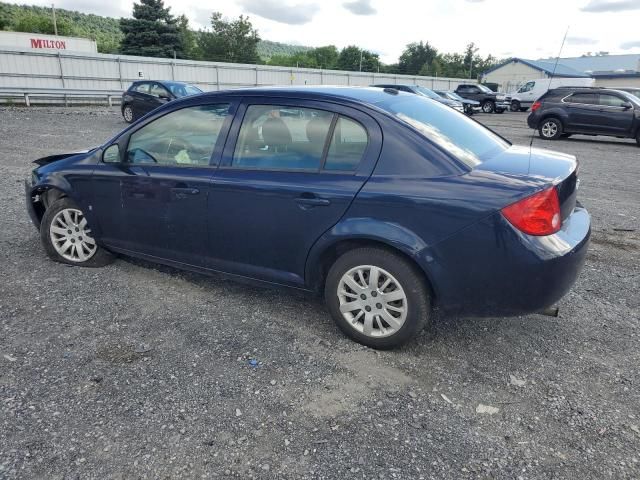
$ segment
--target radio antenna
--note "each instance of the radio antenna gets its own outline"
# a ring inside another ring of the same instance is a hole
[[[570,26],[568,25],[564,36],[554,64],[553,70],[550,76],[547,90],[542,94],[544,95],[550,90],[553,78],[554,78],[555,74],[564,45],[569,31]],[[534,139],[535,129],[531,136],[530,143],[530,156],[531,154],[531,150]],[[544,99],[543,102],[544,105]]]

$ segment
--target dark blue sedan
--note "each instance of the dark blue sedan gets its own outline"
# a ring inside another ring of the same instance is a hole
[[[151,112],[102,146],[83,153],[57,155],[40,159],[26,186],[28,212],[40,232],[44,249],[51,258],[70,265],[105,266],[116,252],[199,272],[223,272],[238,277],[325,294],[327,306],[338,326],[354,340],[376,348],[392,348],[416,336],[431,321],[433,309],[475,316],[517,315],[540,311],[556,303],[573,285],[584,261],[590,234],[590,217],[577,201],[577,163],[574,156],[515,146],[465,116],[437,102],[392,89],[332,87],[247,89],[203,94],[177,100]]]

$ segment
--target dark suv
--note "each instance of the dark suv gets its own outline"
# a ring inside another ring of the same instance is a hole
[[[627,92],[613,89],[586,87],[564,87],[550,90],[533,103],[527,122],[530,128],[537,129],[541,138],[552,140],[576,134],[614,136],[620,138],[635,138],[640,146],[640,99]]]
[[[187,83],[170,81],[157,81],[145,80],[133,82],[129,89],[123,93],[121,107],[123,117],[126,122],[130,123],[158,107],[170,101],[187,96],[202,93],[200,89]]]
[[[460,84],[455,91],[456,94],[464,98],[477,101],[480,103],[481,109],[484,113],[503,113],[508,107],[504,95],[495,92],[483,85],[479,84]]]

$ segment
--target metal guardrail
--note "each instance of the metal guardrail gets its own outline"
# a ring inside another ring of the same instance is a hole
[[[26,106],[31,106],[31,97],[39,97],[49,99],[60,99],[67,107],[69,100],[78,98],[91,99],[106,99],[108,105],[113,107],[113,99],[121,97],[123,91],[113,90],[100,90],[78,89],[52,88],[29,88],[7,87],[0,87],[0,98],[6,98],[10,99],[17,98],[23,98]]]

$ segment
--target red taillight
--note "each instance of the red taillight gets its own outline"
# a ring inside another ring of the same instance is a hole
[[[502,209],[502,213],[509,222],[521,231],[527,234],[538,236],[550,235],[557,232],[561,226],[561,214],[557,190],[554,186],[519,201]]]
[[[532,104],[531,109],[531,111],[534,112],[541,107],[541,102],[537,101],[536,101]]]

